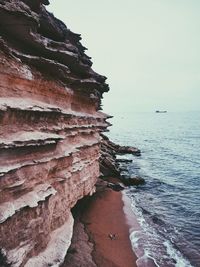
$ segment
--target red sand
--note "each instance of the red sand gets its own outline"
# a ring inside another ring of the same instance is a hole
[[[129,228],[126,222],[126,218],[123,209],[123,205],[122,196],[121,192],[116,192],[109,189],[105,189],[95,194],[89,204],[81,219],[85,226],[91,240],[94,245],[94,250],[92,256],[98,267],[135,267],[137,259],[133,252],[131,247],[131,243],[129,237]],[[109,236],[109,234],[115,234],[117,238],[112,240]]]

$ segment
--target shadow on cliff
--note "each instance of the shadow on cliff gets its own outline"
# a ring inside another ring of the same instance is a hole
[[[7,261],[6,257],[2,251],[2,249],[0,249],[0,266],[3,267],[11,267],[11,265],[7,263]]]

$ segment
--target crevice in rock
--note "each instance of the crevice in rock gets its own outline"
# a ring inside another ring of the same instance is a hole
[[[8,263],[7,260],[6,256],[4,254],[2,249],[0,249],[0,266],[3,267],[11,267],[11,264]]]

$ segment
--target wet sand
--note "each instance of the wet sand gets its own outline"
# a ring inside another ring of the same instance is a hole
[[[132,267],[136,266],[136,261],[137,259],[133,252],[131,247],[131,243],[129,237],[129,227],[126,222],[126,218],[123,209],[122,192],[116,192],[110,189],[106,188],[96,193],[93,197],[88,206],[81,219],[86,226],[86,230],[89,235],[94,247],[92,254],[94,261],[98,266],[107,267],[112,267],[116,266],[121,267]]]

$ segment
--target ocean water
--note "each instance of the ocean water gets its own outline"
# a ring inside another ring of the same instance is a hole
[[[129,188],[126,193],[131,200],[131,205],[132,211],[137,217],[139,228],[133,229],[130,235],[133,248],[139,259],[137,263],[139,267],[151,266],[170,267],[200,267],[200,112],[176,113],[153,113],[138,113],[116,114],[114,118],[110,120],[113,125],[110,129],[109,137],[122,145],[128,145],[135,146],[141,149],[142,153],[142,157],[126,156],[133,159],[133,163],[127,165],[129,175],[133,176],[138,175],[146,179],[146,184],[142,186]]]

